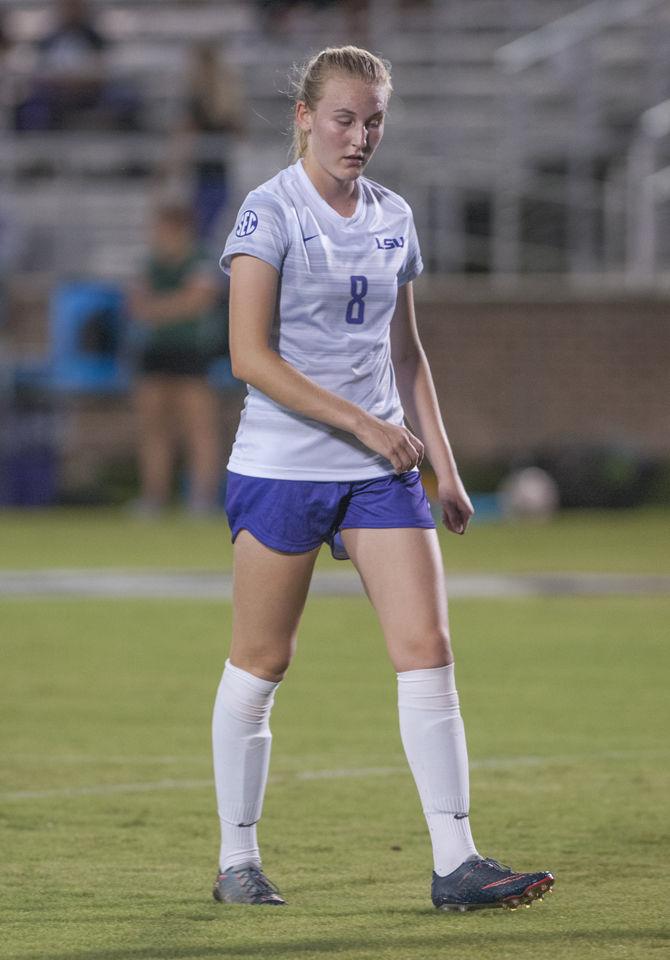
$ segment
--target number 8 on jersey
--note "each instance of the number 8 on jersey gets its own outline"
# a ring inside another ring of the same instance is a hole
[[[362,324],[364,320],[365,307],[364,298],[367,292],[368,286],[368,282],[366,276],[362,275],[353,275],[350,277],[351,289],[351,299],[347,305],[346,316],[346,322],[350,324]]]

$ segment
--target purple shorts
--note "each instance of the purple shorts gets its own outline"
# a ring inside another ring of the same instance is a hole
[[[233,541],[244,528],[266,546],[282,552],[293,553],[307,552],[327,542],[335,559],[349,559],[338,531],[349,528],[436,528],[418,470],[351,482],[307,481],[250,477],[228,471],[225,505]]]

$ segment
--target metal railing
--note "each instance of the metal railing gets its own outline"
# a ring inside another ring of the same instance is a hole
[[[517,73],[535,64],[566,53],[577,44],[598,36],[607,27],[618,25],[634,19],[661,6],[667,6],[667,0],[593,0],[595,1],[578,10],[506,44],[497,51],[496,61],[507,74]]]
[[[663,157],[660,147],[663,140],[670,137],[670,98],[645,111],[640,119],[637,135],[629,152],[627,170],[626,238],[626,273],[628,281],[633,285],[646,285],[654,282],[658,276],[658,250],[660,242],[668,237],[659,237],[658,207],[670,197],[670,164],[659,168],[659,162]]]
[[[571,132],[563,145],[565,168],[562,200],[554,199],[562,206],[565,223],[565,270],[572,275],[603,272],[611,264],[612,241],[607,235],[618,219],[610,213],[625,203],[614,195],[622,187],[616,170],[605,183],[595,169],[602,156],[613,151],[608,141],[603,93],[596,44],[612,28],[643,21],[646,15],[668,5],[667,0],[600,0],[499,48],[495,58],[500,73],[502,105],[506,122],[500,142],[493,205],[492,261],[494,274],[517,275],[527,266],[528,252],[523,234],[524,208],[530,187],[537,197],[545,192],[544,177],[534,169],[538,147],[532,142],[543,128],[540,122],[533,131],[533,106],[542,103],[542,95],[536,95],[531,86],[532,71],[544,68],[550,71],[549,87],[553,84],[564,100],[566,113],[571,119]],[[665,50],[653,41],[653,30],[647,60],[649,97],[652,102],[667,59]]]
[[[497,49],[496,58],[504,123],[489,111],[475,116],[487,139],[466,127],[467,106],[449,113],[444,107],[444,62],[438,58],[439,34],[417,69],[415,88],[409,93],[400,84],[385,145],[371,175],[407,196],[414,208],[427,266],[437,274],[474,271],[514,277],[524,272],[617,273],[638,281],[654,277],[663,233],[657,216],[670,187],[659,146],[670,123],[670,110],[654,84],[659,62],[667,75],[663,31],[655,31],[647,16],[662,8],[670,12],[670,0],[599,0]],[[158,131],[147,134],[10,134],[0,137],[0,187],[11,188],[15,171],[30,165],[30,157],[47,158],[63,188],[63,202],[58,208],[59,242],[54,249],[60,258],[71,256],[64,236],[70,230],[80,249],[83,232],[76,229],[78,176],[116,174],[125,165],[155,169],[167,160],[168,137]],[[596,161],[610,149],[604,109],[599,41],[615,27],[626,25],[651,46],[639,113],[652,102],[660,105],[643,114],[632,150],[619,142],[620,159],[603,178],[596,169]],[[277,90],[268,115],[278,118],[271,130],[251,129],[248,143],[235,151],[229,164],[237,182],[231,192],[231,204],[285,162],[286,147],[278,105],[283,103]],[[553,126],[547,114],[557,93],[563,130]],[[489,204],[492,216],[488,235],[478,222],[473,229],[472,209],[485,221]],[[213,156],[221,156],[221,140],[212,140]],[[556,158],[564,160],[564,169],[549,167]],[[369,9],[380,11],[384,0],[375,0]],[[199,155],[209,148],[206,140],[200,141]],[[35,222],[41,212],[35,197]],[[432,89],[425,78],[435,78]],[[416,150],[405,150],[410,141]]]

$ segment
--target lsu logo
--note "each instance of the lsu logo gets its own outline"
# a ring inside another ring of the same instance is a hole
[[[404,247],[404,243],[405,241],[403,236],[396,238],[385,238],[380,240],[380,238],[375,238],[376,242],[377,249],[390,250]]]
[[[242,214],[239,220],[234,234],[239,238],[247,236],[251,234],[256,230],[258,223],[258,218],[256,214],[253,210],[245,210]]]

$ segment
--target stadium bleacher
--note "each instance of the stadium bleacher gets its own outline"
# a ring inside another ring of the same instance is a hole
[[[383,151],[376,158],[374,176],[403,191],[415,207],[418,226],[431,252],[427,264],[434,273],[554,271],[586,270],[597,273],[623,266],[624,250],[603,236],[620,237],[624,212],[622,173],[641,113],[670,95],[670,77],[664,58],[670,26],[669,4],[656,2],[585,4],[574,0],[406,2],[369,2],[367,42],[393,61],[395,93]],[[131,169],[136,177],[126,177],[132,196],[142,193],[137,171],[150,174],[178,114],[183,95],[185,67],[191,45],[204,37],[219,40],[247,98],[246,136],[230,146],[235,197],[286,162],[290,109],[285,95],[291,66],[325,43],[349,40],[337,4],[317,14],[304,6],[291,21],[291,33],[278,37],[263,33],[254,2],[175,2],[158,4],[145,2],[93,3],[101,29],[110,40],[109,70],[137,85],[142,106],[140,132],[130,136],[92,131],[84,138],[53,131],[46,147],[44,136],[11,133],[11,106],[4,97],[4,129],[0,154],[0,190],[16,192],[19,220],[31,225],[59,191],[72,197],[72,182],[94,174],[100,198],[97,213],[114,221],[118,250],[109,249],[109,230],[97,233],[104,252],[86,243],[92,262],[77,260],[76,269],[128,276],[138,241],[136,203],[126,202],[118,182]],[[10,3],[1,3],[14,46],[4,65],[5,74],[15,82],[31,69],[31,45],[45,28],[50,8],[44,2]],[[39,170],[46,154],[59,167],[46,185],[36,176],[25,190],[16,185],[24,171]],[[599,29],[582,37],[574,14],[583,18],[586,8],[599,7]],[[571,237],[576,205],[586,239]],[[58,224],[59,236],[76,228],[74,208],[70,218]],[[91,204],[82,204],[82,229],[86,230]],[[66,239],[53,246],[75,249]]]
[[[352,38],[339,4],[318,11],[303,2],[277,33],[265,28],[256,3],[231,0],[91,1],[98,25],[109,39],[108,70],[135,88],[141,107],[136,130],[15,131],[12,110],[34,66],[34,42],[48,27],[51,5],[43,0],[0,0],[0,15],[9,44],[0,54],[0,213],[7,212],[16,236],[14,261],[7,279],[13,306],[7,326],[12,362],[27,364],[48,349],[48,302],[55,284],[62,278],[92,279],[125,285],[146,253],[148,214],[159,192],[188,190],[188,184],[160,174],[175,144],[174,133],[184,102],[187,65],[194,43],[213,40],[238,78],[245,100],[243,135],[199,137],[199,152],[228,157],[231,201],[211,239],[213,254],[221,247],[239,198],[287,163],[291,108],[286,96],[292,66],[327,44],[357,41],[392,60],[395,91],[383,146],[370,174],[405,195],[413,207],[426,264],[428,299],[445,277],[458,284],[475,280],[491,289],[518,290],[534,276],[604,290],[663,289],[665,253],[670,252],[670,221],[662,212],[670,181],[663,173],[670,161],[662,104],[670,97],[670,0],[368,0],[363,35]]]

